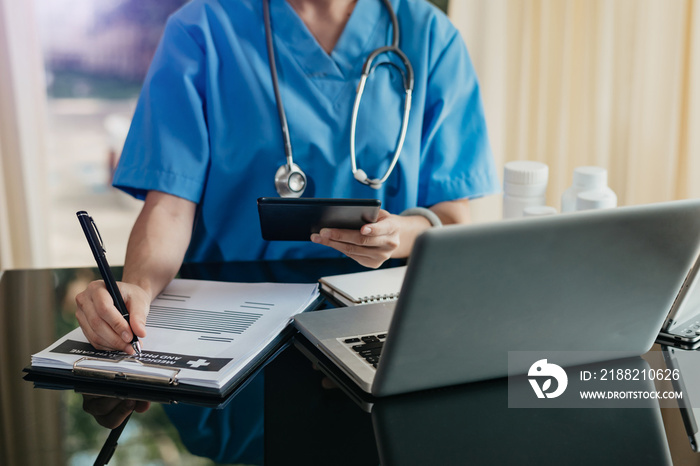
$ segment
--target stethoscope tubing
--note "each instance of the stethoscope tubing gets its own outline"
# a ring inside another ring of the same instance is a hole
[[[400,36],[398,20],[389,0],[381,0],[390,16],[392,27],[392,45],[380,47],[371,52],[364,62],[360,82],[356,89],[356,94],[351,118],[350,139],[350,151],[351,165],[353,176],[360,182],[373,188],[378,189],[388,179],[399,159],[404,143],[407,131],[412,99],[412,94],[414,83],[414,73],[409,58],[399,49],[399,40]],[[384,175],[378,179],[369,179],[363,170],[358,169],[355,148],[357,120],[361,101],[368,77],[375,68],[385,64],[396,67],[402,76],[405,94],[402,123],[400,133],[390,165]],[[294,173],[299,173],[306,178],[300,168],[294,164],[290,134],[279,87],[279,80],[276,67],[269,6],[269,0],[263,0],[263,12],[266,37],[266,45],[273,87],[283,140],[286,159],[286,177]],[[399,57],[405,69],[405,73],[398,65],[391,61],[379,63],[373,66],[374,59],[383,54],[393,54]],[[285,189],[284,195],[278,186],[278,193],[282,196],[288,195],[299,196],[303,190],[291,193]],[[275,177],[275,182],[277,187],[279,171],[283,171],[281,166]]]
[[[266,44],[268,57],[276,103],[283,139],[285,155],[287,160],[287,165],[291,168],[293,165],[293,155],[289,129],[279,87],[279,83],[275,60],[275,53],[273,41],[269,6],[269,0],[263,0],[263,10],[264,22],[266,33]]]
[[[405,139],[407,131],[412,99],[412,88],[407,87],[406,82],[412,82],[404,77],[405,93],[403,115],[400,133],[390,165],[381,179],[364,179],[368,182],[360,181],[376,189],[378,189],[388,179],[399,159]],[[361,79],[356,91],[356,95],[353,107],[350,132],[350,150],[351,166],[352,172],[356,179],[360,180],[357,175],[358,171],[356,153],[356,126],[358,118],[360,104],[371,67],[367,66],[367,73],[363,72]]]

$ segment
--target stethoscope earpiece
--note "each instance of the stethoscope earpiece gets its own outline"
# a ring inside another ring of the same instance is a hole
[[[356,169],[353,173],[354,178],[359,182],[367,185],[367,181],[368,177],[365,171],[361,169]]]
[[[368,186],[374,189],[380,189],[383,183],[383,181],[379,179],[369,179],[365,171],[361,169],[355,169],[353,173],[354,178],[359,182]]]

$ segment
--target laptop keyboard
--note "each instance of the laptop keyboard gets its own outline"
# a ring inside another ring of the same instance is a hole
[[[357,356],[376,369],[378,364],[387,333],[377,334],[343,338],[338,339],[344,344],[352,350]]]

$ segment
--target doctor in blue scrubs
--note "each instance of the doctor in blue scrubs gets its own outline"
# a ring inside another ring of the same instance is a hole
[[[431,225],[469,222],[469,200],[496,192],[499,188],[487,134],[477,79],[462,38],[444,14],[424,0],[192,0],[170,17],[142,90],[114,180],[115,186],[145,201],[129,240],[121,290],[129,309],[133,333],[143,338],[149,302],[173,279],[183,261],[196,262],[347,256],[372,269],[390,258],[408,257],[416,237]],[[365,225],[360,231],[325,229],[305,242],[265,242],[260,235],[256,198],[277,196],[275,174],[285,165],[305,173],[303,197],[381,199],[383,208],[377,223]],[[131,351],[131,330],[118,312],[100,280],[77,296],[77,317],[86,336],[95,347]],[[375,49],[397,44],[402,53],[384,52],[373,58],[358,108],[354,108],[364,63]],[[286,117],[287,131],[280,130]]]

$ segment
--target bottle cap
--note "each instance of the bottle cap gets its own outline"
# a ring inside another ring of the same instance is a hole
[[[504,171],[504,182],[512,184],[546,184],[548,180],[548,166],[543,163],[532,161],[513,161],[505,164]]]
[[[607,186],[608,178],[607,169],[601,167],[591,166],[581,166],[583,167],[578,167],[574,170],[573,179],[573,185],[580,188],[591,189],[589,190],[599,189]]]
[[[576,202],[576,210],[578,211],[598,209],[613,208],[617,206],[617,198],[613,192],[609,190],[596,190],[592,191],[585,191],[578,194]]]
[[[523,213],[524,217],[536,217],[547,216],[557,214],[556,208],[549,206],[529,206],[523,209]]]

